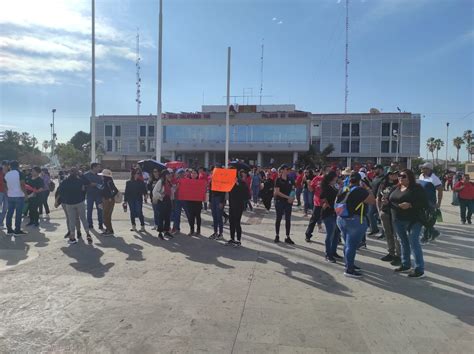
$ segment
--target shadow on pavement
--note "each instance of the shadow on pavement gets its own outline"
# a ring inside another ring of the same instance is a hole
[[[116,237],[112,237],[102,236],[96,232],[92,232],[96,237],[99,243],[95,242],[95,246],[103,248],[114,248],[118,251],[128,255],[126,260],[137,261],[144,261],[142,250],[143,250],[143,246],[137,244],[131,243],[127,243],[124,238],[115,236]]]
[[[76,260],[76,263],[70,263],[71,267],[80,272],[88,273],[94,277],[99,278],[104,277],[107,272],[114,266],[114,263],[101,264],[100,258],[104,255],[103,251],[93,246],[85,245],[82,241],[77,244],[66,247],[61,248],[65,255]]]

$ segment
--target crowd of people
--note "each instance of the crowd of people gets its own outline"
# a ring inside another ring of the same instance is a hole
[[[284,243],[294,245],[291,235],[291,221],[294,207],[301,208],[305,216],[311,215],[305,232],[305,242],[311,242],[316,225],[319,232],[325,234],[325,260],[332,263],[344,260],[345,276],[359,278],[362,274],[355,262],[357,250],[367,246],[367,236],[386,240],[388,252],[380,261],[390,262],[396,272],[408,272],[408,277],[419,278],[424,276],[423,252],[421,244],[435,239],[440,234],[435,225],[443,196],[444,184],[433,172],[432,163],[422,164],[422,172],[417,178],[411,169],[400,169],[397,162],[388,166],[376,165],[372,168],[344,169],[329,166],[318,169],[309,168],[297,170],[283,163],[279,168],[263,169],[259,167],[237,170],[234,187],[227,193],[212,190],[212,174],[205,169],[156,169],[146,172],[136,165],[132,168],[123,193],[115,185],[112,171],[92,162],[88,172],[73,167],[66,173],[60,174],[57,188],[47,170],[36,167],[21,172],[17,161],[3,161],[0,173],[0,227],[5,222],[8,235],[20,236],[26,234],[21,225],[23,217],[29,216],[28,227],[39,227],[40,215],[44,212],[49,216],[48,195],[54,192],[55,208],[61,206],[65,214],[68,244],[76,244],[84,231],[87,244],[93,244],[91,232],[95,219],[102,236],[115,236],[112,215],[116,204],[121,204],[124,211],[129,213],[132,232],[146,232],[143,204],[150,202],[153,212],[152,228],[163,241],[181,234],[181,219],[184,213],[189,225],[188,236],[200,236],[202,231],[202,209],[211,209],[213,233],[208,238],[215,240],[224,240],[224,224],[229,222],[230,238],[225,244],[236,247],[241,246],[242,238],[241,218],[245,210],[250,211],[262,204],[266,210],[275,209],[274,243],[280,242],[280,227],[284,218]],[[474,185],[467,174],[452,183],[452,189],[458,194],[462,224],[470,224],[474,206]],[[204,180],[207,186],[208,198],[203,201],[179,200],[179,189],[184,179]],[[343,255],[337,254],[338,246],[343,243]],[[141,226],[137,230],[137,219]]]

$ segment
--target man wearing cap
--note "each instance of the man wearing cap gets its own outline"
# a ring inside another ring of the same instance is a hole
[[[385,178],[384,169],[383,165],[377,164],[374,168],[374,172],[375,174],[371,184],[371,187],[373,195],[376,196],[380,185]],[[368,212],[368,217],[369,221],[370,231],[368,235],[371,236],[377,234],[379,230],[377,222],[377,216],[378,214],[377,205],[373,204],[374,205],[369,205]]]
[[[276,179],[274,191],[276,215],[276,219],[275,228],[276,234],[274,242],[277,243],[280,241],[279,236],[280,226],[283,216],[285,216],[285,228],[286,234],[285,243],[290,244],[294,244],[290,237],[291,225],[291,219],[292,205],[295,198],[294,185],[288,177],[289,167],[285,163],[279,167],[280,176]]]
[[[443,185],[441,181],[433,172],[433,167],[432,163],[426,162],[421,167],[422,172],[419,177],[418,181],[422,186],[427,194],[429,203],[431,207],[439,209],[440,208],[443,196]],[[441,233],[433,227],[425,228],[424,236],[421,241],[426,242],[430,239],[434,240]],[[437,192],[437,199],[436,196],[436,190]],[[429,186],[431,182],[432,186]],[[434,191],[432,187],[434,187]]]

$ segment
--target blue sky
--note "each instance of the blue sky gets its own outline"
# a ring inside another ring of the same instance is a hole
[[[262,38],[265,46],[264,85],[264,103],[295,103],[299,109],[323,113],[342,112],[344,108],[344,72],[345,0],[164,0],[164,50],[163,105],[165,111],[198,111],[202,104],[223,104],[226,87],[226,47],[232,45],[232,95],[242,95],[243,89],[258,96],[260,86],[260,55]],[[396,111],[396,107],[423,115],[421,156],[426,156],[424,141],[432,135],[446,140],[446,121],[450,122],[450,141],[465,130],[474,128],[473,60],[474,42],[473,2],[469,0],[350,0],[350,49],[349,112],[367,112],[372,106],[385,112]],[[77,130],[89,130],[90,102],[90,0],[17,0],[0,4],[0,129],[12,129],[34,133],[41,141],[49,138],[52,107],[57,109],[57,132],[60,141],[67,141]],[[97,114],[132,114],[136,113],[135,94],[135,39],[137,26],[141,35],[142,114],[156,113],[157,43],[158,0],[96,0],[97,59]],[[455,150],[450,142],[450,156],[455,158]],[[257,103],[259,98],[252,98],[249,103]],[[463,148],[461,158],[468,158]]]

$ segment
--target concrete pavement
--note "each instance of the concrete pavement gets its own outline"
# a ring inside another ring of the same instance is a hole
[[[324,259],[324,235],[316,232],[313,243],[304,243],[304,230],[308,220],[300,211],[294,211],[292,233],[296,245],[274,244],[274,212],[244,213],[243,247],[237,249],[206,239],[211,233],[210,213],[203,212],[203,237],[178,236],[168,241],[159,240],[150,228],[143,234],[129,231],[130,223],[120,205],[115,205],[114,220],[117,236],[108,238],[95,235],[93,247],[82,243],[69,247],[63,238],[66,228],[62,209],[53,210],[50,218],[43,220],[40,229],[20,238],[9,238],[0,230],[0,352],[202,353],[471,353],[474,344],[473,269],[473,249],[474,225],[460,225],[458,209],[449,205],[451,194],[446,193],[443,211],[445,222],[438,226],[442,234],[438,240],[423,247],[426,265],[426,279],[412,279],[393,273],[394,268],[378,259],[386,253],[385,241],[368,239],[368,249],[359,251],[356,262],[365,272],[362,280],[343,277],[343,265],[326,263]],[[153,215],[148,204],[145,210],[148,223]],[[182,232],[188,233],[187,221],[183,220]]]

